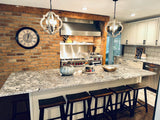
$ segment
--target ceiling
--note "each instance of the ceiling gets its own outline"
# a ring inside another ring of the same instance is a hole
[[[120,0],[117,2],[116,9],[117,7],[116,14],[116,18],[121,21],[130,21],[134,20],[139,19],[156,16],[160,16],[160,0]],[[114,2],[111,0],[52,0],[52,7],[53,9],[69,11],[94,14],[100,15],[111,16],[111,20],[113,18],[114,8]],[[15,5],[26,6],[42,8],[49,8],[50,6],[50,0],[0,0],[0,3]],[[87,10],[82,10],[83,6],[87,8]],[[135,16],[131,16],[132,13],[135,13]]]

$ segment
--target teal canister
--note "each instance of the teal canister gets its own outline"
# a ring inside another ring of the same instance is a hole
[[[64,66],[60,68],[60,71],[63,76],[66,76],[73,75],[74,71],[74,67],[70,65],[71,66]]]

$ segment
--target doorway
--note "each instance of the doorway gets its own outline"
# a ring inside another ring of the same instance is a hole
[[[114,64],[114,56],[120,56],[122,54],[121,50],[122,52],[121,48],[122,50],[121,41],[121,35],[116,36],[118,37],[113,38],[109,36],[107,36],[106,51],[106,64],[110,65],[108,64]]]

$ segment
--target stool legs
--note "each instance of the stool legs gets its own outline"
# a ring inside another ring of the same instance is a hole
[[[109,110],[111,115],[112,120],[114,119],[113,108],[112,100],[112,96],[110,94],[107,102],[106,109],[105,109],[107,113],[108,111],[106,110]],[[110,106],[110,111],[109,109]]]
[[[86,100],[81,101],[83,102],[83,114],[85,119],[91,116],[90,106],[91,104],[91,100],[87,100],[88,107],[86,112]],[[68,117],[69,115],[69,119],[72,120],[73,118],[73,114],[74,116],[73,111],[73,102],[69,102],[71,103],[67,102],[66,111],[66,118],[67,120],[67,115]],[[68,110],[69,112],[69,105],[70,107],[70,114],[68,115]]]
[[[98,99],[99,98],[95,98],[95,105],[94,116],[95,120],[96,120],[97,112]],[[106,102],[105,104],[106,100],[106,96],[104,96],[103,99],[103,114],[105,112],[106,108]]]
[[[139,89],[136,89],[132,92],[134,92],[133,95],[133,108],[132,112],[133,110],[133,114],[134,116],[134,112],[137,106],[138,99],[137,101],[138,97],[138,95]],[[145,102],[144,106],[146,110],[147,113],[148,111],[147,98],[147,88],[144,88],[144,94]]]
[[[44,108],[42,108],[40,109],[39,120],[43,120],[44,116]]]
[[[72,120],[73,112],[73,103],[71,103],[70,112],[70,120]]]
[[[90,118],[91,116],[91,102],[92,98],[91,98],[87,100],[88,104],[88,109],[87,114],[88,116],[86,117]]]
[[[98,98],[95,98],[95,107],[94,116],[98,115],[97,114],[97,110]]]
[[[83,101],[83,105],[84,117],[85,119],[87,117],[86,110],[86,104],[84,99]]]
[[[134,111],[136,107],[137,100],[138,96],[138,90],[134,90],[133,93],[133,106],[132,115],[134,115]]]
[[[125,95],[123,99],[123,93],[121,93],[121,98],[120,103],[118,103],[118,98],[120,94],[120,93],[116,93],[115,105],[115,109],[114,113],[113,118],[114,119],[116,120],[117,118],[116,119],[117,116],[118,107],[117,109],[118,105],[119,104],[120,104],[120,109],[124,109],[123,108],[125,104],[126,101],[127,103],[126,99],[128,95],[129,108],[130,114],[131,116],[131,104],[130,91],[126,91],[128,92],[125,92]]]
[[[123,108],[123,93],[121,93],[121,98],[120,105],[120,109],[122,109]],[[128,95],[126,94],[125,94],[125,97]],[[125,99],[127,98],[124,98]]]
[[[111,113],[113,110],[112,97],[110,94],[108,100],[106,107],[106,110],[108,110],[109,105],[110,107],[111,111],[110,109]]]
[[[21,100],[21,101],[15,101],[11,104],[13,104],[13,108],[12,111],[13,109],[12,114],[12,119],[15,120],[16,120],[17,114],[24,114],[25,112],[27,116],[26,117],[28,118],[24,118],[28,120],[31,118],[29,118],[30,114],[29,108],[30,110],[29,105],[29,101],[25,100]],[[17,113],[17,107],[18,103],[22,103],[23,102],[25,105],[26,111],[24,112],[19,112]]]
[[[132,116],[131,104],[131,100],[130,91],[127,91],[125,95],[124,100],[122,106],[123,108],[126,101],[127,96],[128,94],[128,98],[129,106],[130,116]]]
[[[147,99],[147,93],[146,88],[144,88],[144,92],[145,100],[145,104],[146,112],[148,112]]]
[[[64,105],[60,105],[60,109],[61,117],[62,120],[66,120],[66,117],[64,109]]]
[[[119,94],[116,94],[115,103],[115,108],[113,116],[113,120],[116,120],[117,115],[117,111],[118,99]]]

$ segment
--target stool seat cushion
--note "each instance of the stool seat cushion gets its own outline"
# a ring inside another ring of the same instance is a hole
[[[66,103],[66,102],[63,96],[60,96],[56,97],[47,99],[43,99],[39,100],[39,108],[46,108],[56,106],[62,105]]]
[[[115,93],[121,93],[129,91],[133,90],[132,89],[126,86],[120,86],[112,88],[109,89]]]
[[[91,91],[89,91],[90,95],[96,98],[106,96],[112,95],[114,93],[108,89],[104,88],[104,89],[95,90]]]
[[[148,86],[138,83],[136,84],[126,85],[129,87],[134,90],[143,89],[148,87]]]
[[[80,92],[82,93],[71,94],[67,94],[66,97],[69,103],[70,102],[76,102],[89,99],[92,97],[86,92]]]

